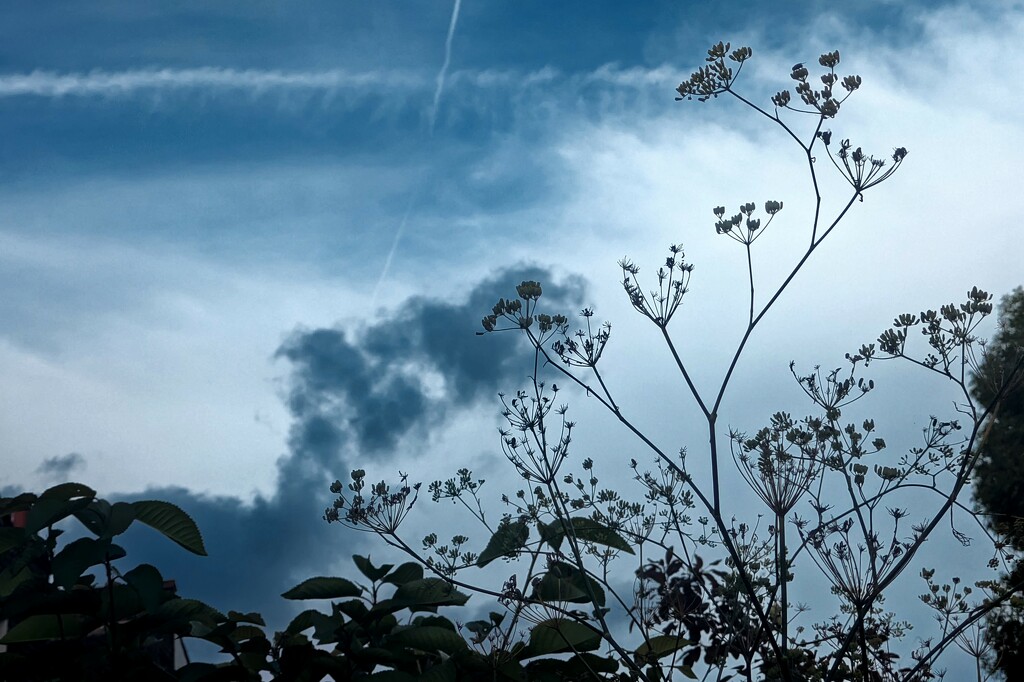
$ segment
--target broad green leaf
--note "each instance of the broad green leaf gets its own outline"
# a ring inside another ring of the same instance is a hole
[[[595,678],[593,673],[615,673],[619,667],[619,662],[615,656],[608,657],[582,652],[567,659],[541,658],[529,662],[526,667],[531,680],[539,680],[606,679],[602,677]]]
[[[153,500],[131,502],[136,519],[158,531],[168,538],[192,553],[203,556],[207,555],[201,534],[193,519],[185,512],[177,506],[168,502]]]
[[[596,520],[585,517],[571,517],[568,524],[577,539],[605,546],[631,554],[635,554],[634,549],[620,534]],[[541,528],[542,539],[550,544],[554,549],[558,550],[567,533],[567,529],[563,522],[557,520]]]
[[[140,614],[144,608],[141,598],[133,588],[126,584],[115,583],[112,587],[108,585],[99,591],[100,595],[100,608],[99,615],[106,621],[113,618],[119,621],[125,619],[134,617]]]
[[[392,634],[387,640],[389,644],[412,648],[430,652],[439,651],[450,654],[467,647],[465,640],[455,632],[447,628],[435,626],[421,626],[413,625]]]
[[[264,632],[257,626],[248,624],[239,625],[230,631],[229,637],[234,643],[239,643],[252,639],[266,638]]]
[[[29,535],[22,528],[6,527],[0,527],[0,554],[4,553],[22,544],[28,539]]]
[[[0,571],[0,599],[8,597],[12,594],[22,585],[27,582],[32,580],[34,575],[32,570],[27,566],[22,566],[19,570],[12,566],[8,566],[4,570]]]
[[[636,656],[646,660],[650,658],[657,659],[674,652],[682,648],[691,644],[691,641],[681,637],[665,635],[661,635],[650,638],[650,640],[640,645],[635,652]]]
[[[414,580],[423,579],[423,569],[420,564],[413,562],[408,562],[400,565],[383,578],[383,582],[389,583],[398,586]]]
[[[185,623],[196,622],[213,628],[217,623],[225,620],[224,615],[212,607],[198,600],[182,598],[173,598],[160,605],[156,615],[167,619]]]
[[[58,640],[62,638],[74,639],[84,636],[97,625],[97,621],[78,614],[47,614],[30,616],[16,624],[0,639],[0,643],[5,645],[35,641]]]
[[[63,501],[67,501],[76,498],[95,498],[96,491],[80,483],[68,482],[53,486],[39,495],[39,500],[48,499],[54,499]]]
[[[285,630],[285,634],[297,634],[313,627],[317,616],[326,617],[325,615],[314,609],[307,609],[300,613],[292,619]]]
[[[111,506],[108,525],[105,531],[105,537],[115,537],[125,532],[136,518],[136,513],[135,508],[132,503],[118,502]]]
[[[262,616],[257,612],[241,612],[230,610],[228,613],[228,619],[237,623],[247,623],[265,627],[266,624]]]
[[[529,537],[529,528],[525,521],[516,521],[501,524],[498,529],[492,536],[486,547],[480,555],[477,561],[477,566],[481,568],[496,559],[516,553],[524,547]]]
[[[94,499],[87,505],[74,513],[75,517],[89,530],[96,536],[99,537],[105,533],[109,524],[110,513],[112,506],[106,500],[100,499]]]
[[[581,573],[576,567],[564,562],[553,562],[548,570],[534,586],[533,597],[542,601],[553,602],[592,603],[598,607],[604,607],[606,597],[603,588],[592,578]]]
[[[71,587],[88,568],[103,563],[108,560],[114,560],[125,556],[124,550],[116,545],[112,545],[109,539],[105,540],[84,537],[67,544],[54,558],[51,569],[54,581],[58,587],[67,588]]]
[[[146,611],[153,614],[164,600],[165,591],[163,585],[163,579],[158,569],[148,564],[141,564],[124,574],[124,579],[136,592]]]
[[[363,591],[360,587],[347,579],[334,577],[314,577],[306,580],[282,594],[283,598],[293,600],[322,599],[336,599],[359,596]]]
[[[432,577],[409,582],[397,588],[390,602],[400,608],[408,608],[415,611],[417,607],[460,606],[468,602],[469,596],[459,591],[448,582],[442,579]],[[393,608],[388,610],[398,610]]]
[[[57,495],[49,497],[40,497],[29,511],[25,527],[25,532],[33,534],[53,525],[89,505],[91,500],[84,497],[77,497],[69,499]]]
[[[353,560],[357,567],[364,576],[373,582],[380,581],[392,569],[393,565],[387,564],[380,567],[374,567],[369,557],[365,557],[358,555],[353,555]]]
[[[530,633],[529,644],[520,654],[520,660],[532,657],[572,651],[589,651],[599,648],[602,638],[601,633],[589,626],[566,618],[553,618],[536,624]]]
[[[135,519],[135,511],[130,503],[119,502],[112,505],[104,499],[94,499],[82,509],[77,510],[74,514],[79,521],[96,536],[109,539],[123,533]]]
[[[444,628],[456,633],[458,629],[452,621],[442,616],[434,615],[430,615],[428,616],[418,616],[412,620],[412,624],[420,626],[434,626]]]

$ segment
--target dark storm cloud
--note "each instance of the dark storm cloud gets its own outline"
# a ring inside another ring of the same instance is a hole
[[[465,303],[455,304],[424,297],[412,298],[390,317],[351,334],[339,328],[296,332],[277,352],[294,366],[293,382],[288,401],[291,412],[298,421],[292,433],[293,450],[308,450],[322,434],[317,424],[326,417],[344,424],[356,450],[368,453],[389,450],[400,437],[412,429],[442,420],[448,410],[469,405],[516,380],[524,365],[521,353],[513,352],[512,338],[477,337],[480,319],[499,297],[514,295],[514,286],[526,278],[545,282],[545,302],[557,310],[578,309],[583,287],[578,279],[561,286],[551,286],[551,275],[538,268],[505,272],[476,286]],[[424,370],[444,377],[444,398],[430,398],[421,378]]]
[[[58,480],[63,481],[68,480],[71,473],[75,471],[79,471],[85,467],[85,460],[83,456],[77,453],[73,452],[62,456],[55,456],[44,460],[36,470],[40,474],[49,480]]]
[[[163,499],[179,505],[195,518],[205,536],[209,557],[192,557],[148,529],[132,530],[126,543],[132,561],[154,563],[167,578],[176,578],[182,595],[203,599],[221,609],[260,610],[274,626],[281,627],[292,607],[277,596],[305,577],[330,571],[330,563],[357,553],[373,552],[375,544],[362,536],[325,523],[321,517],[332,498],[328,488],[330,480],[345,478],[352,467],[378,465],[391,459],[401,436],[442,426],[453,411],[491,397],[521,380],[529,351],[518,334],[476,335],[481,319],[499,297],[514,296],[514,286],[530,278],[545,283],[545,297],[552,310],[572,311],[581,307],[585,287],[581,278],[569,278],[559,283],[544,268],[524,267],[503,272],[477,285],[464,302],[452,303],[424,297],[409,299],[391,315],[371,325],[353,329],[323,328],[294,332],[276,354],[291,363],[290,389],[286,401],[293,418],[288,451],[278,462],[277,488],[272,496],[245,503],[236,498],[198,495],[181,488],[155,488],[129,498]],[[431,389],[421,380],[423,370],[443,377],[444,390]]]

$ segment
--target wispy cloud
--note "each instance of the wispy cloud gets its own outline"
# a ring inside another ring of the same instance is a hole
[[[597,85],[630,89],[660,87],[679,79],[681,68],[667,64],[652,68],[607,64],[589,71],[566,73],[549,66],[531,71],[476,69],[459,70],[449,74],[451,36],[448,37],[444,66],[432,80],[427,73],[408,70],[380,70],[357,72],[338,69],[307,71],[236,69],[211,66],[187,69],[151,68],[116,71],[60,72],[41,70],[20,74],[0,74],[0,97],[7,98],[29,96],[51,98],[76,97],[126,97],[166,92],[236,93],[241,91],[256,96],[287,92],[306,92],[328,94],[348,92],[426,91],[434,81],[431,119],[433,123],[445,88],[452,87],[476,89],[529,88],[555,85],[580,87]]]
[[[423,87],[427,81],[421,76],[409,71],[386,70],[355,73],[337,69],[317,71],[242,70],[209,66],[189,69],[154,68],[112,72],[98,70],[82,73],[61,73],[39,70],[26,74],[0,75],[0,97],[35,96],[55,98],[73,96],[122,96],[153,91],[181,91],[185,90],[246,91],[256,94],[284,90],[303,90],[325,92],[349,90],[413,88]]]
[[[56,456],[45,459],[37,469],[37,473],[43,474],[47,479],[59,481],[63,481],[67,480],[72,472],[80,470],[85,467],[85,460],[83,456],[76,452],[72,452],[62,456]]]

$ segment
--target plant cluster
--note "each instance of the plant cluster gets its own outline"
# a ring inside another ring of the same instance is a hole
[[[810,405],[803,417],[780,410],[749,430],[724,425],[723,402],[754,333],[812,256],[868,191],[890,178],[908,156],[901,146],[882,159],[845,140],[832,145],[831,125],[863,80],[838,73],[839,52],[823,53],[816,78],[803,62],[790,69],[794,89],[780,91],[763,107],[737,90],[738,74],[754,52],[720,43],[709,50],[706,63],[676,89],[681,100],[735,99],[782,130],[799,148],[814,201],[805,246],[793,254],[787,277],[765,294],[756,286],[754,245],[783,211],[782,201],[748,202],[734,213],[715,206],[714,230],[743,247],[749,303],[740,315],[746,323],[713,390],[699,389],[670,325],[681,315],[693,268],[681,245],[673,244],[648,285],[635,262],[620,260],[623,290],[633,309],[653,327],[705,427],[700,457],[641,429],[633,415],[645,407],[616,399],[614,374],[604,372],[612,327],[584,308],[575,326],[565,311],[543,309],[543,284],[525,280],[482,319],[483,333],[519,333],[534,350],[526,387],[502,396],[499,445],[518,483],[493,494],[469,468],[426,485],[432,503],[460,504],[476,528],[411,540],[402,533],[423,488],[403,474],[397,483],[369,483],[363,468],[334,483],[323,519],[375,534],[412,560],[377,566],[367,557],[353,557],[364,584],[337,577],[312,577],[282,594],[288,600],[328,600],[330,608],[304,610],[282,631],[268,636],[259,614],[218,610],[183,596],[151,565],[123,569],[126,553],[115,540],[138,520],[193,553],[206,553],[198,529],[186,513],[163,501],[107,503],[84,485],[70,483],[0,501],[0,619],[9,627],[0,639],[0,678],[21,680],[437,680],[544,681],[591,680],[660,682],[671,679],[802,681],[913,682],[942,678],[938,657],[953,644],[990,668],[1009,669],[990,647],[1012,648],[1022,580],[1014,551],[1022,547],[1007,495],[989,476],[1019,440],[1021,356],[1001,341],[991,350],[976,334],[993,307],[990,294],[972,287],[964,302],[897,316],[890,327],[833,368],[789,369]],[[876,383],[864,374],[874,363],[906,362],[938,377],[950,389],[956,414],[929,419],[917,445],[893,454],[873,420],[859,413]],[[576,454],[565,392],[593,399],[633,438],[640,453],[627,461],[631,485],[604,485],[598,460]],[[970,543],[972,531],[993,541],[988,567],[1004,573],[972,584],[919,564],[925,541]],[[924,583],[920,601],[936,615],[931,631],[889,609],[885,595],[916,574]],[[175,664],[167,656],[191,638],[218,646],[224,661]],[[818,159],[823,155],[849,188],[831,213],[824,205]],[[798,578],[829,586],[811,607],[793,600],[791,587]],[[965,498],[976,475],[989,475],[976,492],[993,516],[984,518]],[[472,594],[481,597],[474,620],[460,619]],[[722,490],[728,481],[745,482],[749,496]],[[72,541],[62,537],[75,519],[82,528]]]
[[[790,69],[794,87],[771,96],[771,106],[760,106],[737,89],[738,76],[753,50],[720,43],[709,49],[705,64],[678,87],[678,99],[701,101],[730,96],[780,128],[796,145],[805,163],[814,206],[805,247],[793,254],[789,273],[778,287],[758,296],[753,245],[782,213],[783,201],[764,201],[765,221],[755,216],[757,202],[744,203],[735,214],[716,206],[714,229],[743,247],[749,293],[745,327],[714,391],[699,390],[669,325],[681,312],[694,266],[675,243],[648,286],[634,261],[620,260],[623,289],[633,308],[654,327],[706,425],[706,448],[697,467],[688,466],[687,449],[663,446],[658,435],[642,431],[629,407],[617,398],[603,364],[613,329],[584,308],[577,326],[564,311],[543,309],[541,282],[521,282],[514,298],[499,300],[481,322],[485,333],[520,333],[535,351],[528,386],[502,398],[500,445],[521,486],[489,495],[504,502],[504,509],[488,508],[480,491],[485,482],[463,468],[456,477],[429,484],[433,501],[459,502],[489,538],[484,544],[466,529],[441,546],[433,533],[417,547],[394,527],[360,523],[367,510],[345,497],[327,517],[370,529],[460,590],[496,597],[506,612],[504,638],[493,643],[492,656],[506,656],[512,631],[524,637],[541,622],[592,634],[584,647],[565,635],[570,661],[587,669],[589,679],[663,680],[672,678],[796,680],[930,680],[942,675],[935,662],[949,644],[978,640],[986,615],[1013,595],[992,581],[980,581],[975,589],[933,585],[931,570],[921,572],[929,587],[923,602],[937,612],[939,631],[917,634],[917,647],[904,642],[913,625],[887,608],[885,594],[916,563],[923,544],[948,532],[956,542],[970,543],[966,524],[989,535],[965,497],[990,425],[1022,365],[1009,366],[983,400],[970,392],[985,347],[976,330],[993,309],[990,294],[972,287],[964,301],[915,314],[901,314],[876,340],[847,355],[843,367],[791,372],[812,406],[804,418],[779,411],[754,432],[723,428],[722,403],[755,330],[806,264],[866,193],[893,176],[908,156],[903,146],[884,156],[872,156],[846,138],[834,145],[830,126],[862,82],[860,76],[839,74],[840,53],[827,52],[818,59],[819,73],[801,62]],[[881,361],[905,361],[941,377],[951,389],[956,416],[930,418],[919,445],[892,455],[871,418],[853,417],[876,384],[863,373]],[[655,462],[651,471],[631,460],[635,489],[601,485],[593,457],[575,457],[567,405],[559,401],[559,384],[598,402]],[[816,575],[830,586],[833,601],[818,621],[788,594],[796,577]],[[819,156],[850,186],[833,213],[823,203]],[[737,472],[753,494],[743,501],[723,496],[723,479]],[[466,576],[501,559],[504,587],[497,591],[487,579]],[[1009,557],[996,546],[989,565],[998,568]],[[598,644],[611,670],[592,664]],[[727,442],[735,472],[729,472],[722,450]],[[763,511],[743,519],[758,502]],[[967,649],[982,659],[986,651]]]

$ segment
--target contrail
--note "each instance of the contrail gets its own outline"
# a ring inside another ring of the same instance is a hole
[[[394,237],[392,245],[386,258],[384,266],[372,293],[370,309],[375,308],[378,295],[380,289],[387,277],[395,254],[397,250],[416,199],[418,193],[414,192],[410,197],[403,216]]]
[[[429,126],[430,135],[433,135],[436,119],[448,69],[451,61],[451,48],[460,10],[461,0],[455,0],[451,16],[447,35],[445,43],[445,52],[443,64],[437,76],[435,89],[432,106],[430,113]]]
[[[444,59],[436,80],[436,87],[429,116],[429,135],[433,136],[436,119],[448,69],[451,61],[451,49],[460,10],[461,0],[455,0],[446,37]],[[375,286],[371,299],[371,308],[375,307],[379,291],[389,272],[392,261],[399,247],[410,215],[414,205],[417,194],[415,191],[410,197],[405,212],[394,237],[392,245],[387,256],[381,273]]]

